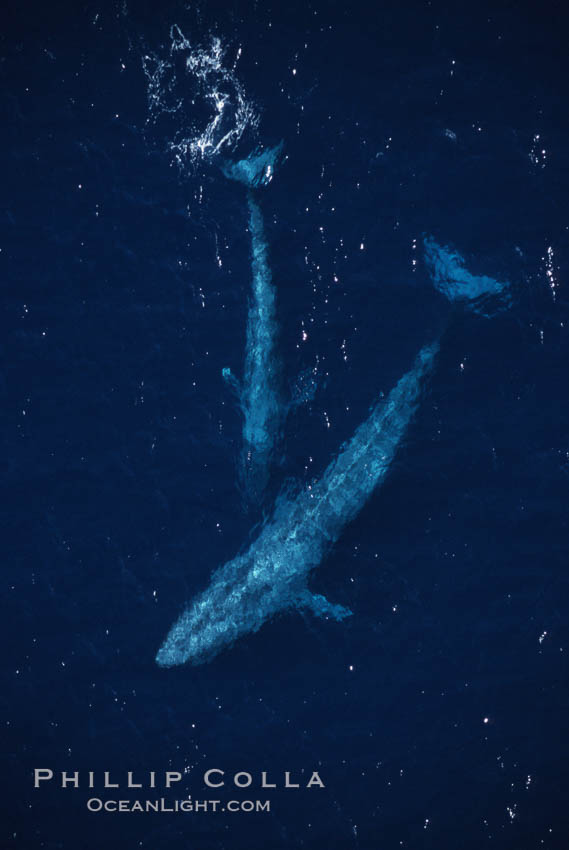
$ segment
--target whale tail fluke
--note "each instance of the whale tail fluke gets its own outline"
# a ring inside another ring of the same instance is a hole
[[[226,161],[222,166],[222,172],[227,178],[241,183],[250,188],[255,188],[269,184],[274,176],[275,169],[281,160],[285,142],[281,141],[278,145],[266,149],[257,148],[247,157],[236,162]]]
[[[424,241],[425,261],[435,288],[451,302],[461,302],[474,312],[485,317],[490,317],[509,308],[512,302],[510,284],[485,275],[477,276],[470,273],[465,267],[463,257],[455,250],[448,246],[439,245],[431,236],[425,236]]]

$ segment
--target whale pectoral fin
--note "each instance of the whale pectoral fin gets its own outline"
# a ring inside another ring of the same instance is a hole
[[[353,614],[350,609],[339,604],[332,603],[322,595],[313,593],[307,591],[301,595],[298,605],[311,610],[314,615],[327,619],[331,618],[340,621]]]
[[[230,387],[235,394],[238,401],[241,402],[242,388],[240,383],[234,375],[229,367],[224,367],[222,370],[222,376],[224,380]]]

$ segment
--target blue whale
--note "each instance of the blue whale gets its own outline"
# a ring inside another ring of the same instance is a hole
[[[252,294],[250,300],[247,321],[245,363],[241,384],[228,367],[223,369],[223,376],[237,393],[243,417],[243,448],[239,470],[240,481],[246,503],[257,504],[261,502],[270,477],[275,450],[281,435],[287,409],[282,390],[282,370],[277,351],[278,324],[276,314],[276,294],[268,259],[268,247],[261,208],[257,199],[257,189],[270,183],[283,149],[282,141],[278,146],[255,152],[245,159],[224,165],[223,172],[227,177],[246,185],[252,260]]]
[[[385,478],[397,448],[419,404],[425,379],[432,372],[439,345],[436,341],[421,350],[412,369],[402,377],[386,399],[378,402],[365,422],[358,427],[348,445],[330,464],[319,481],[309,487],[293,500],[284,500],[246,553],[239,555],[214,573],[209,587],[195,599],[175,623],[155,659],[160,666],[169,667],[187,662],[198,664],[210,659],[241,636],[258,631],[263,623],[279,612],[287,609],[306,608],[321,616],[340,620],[352,613],[348,609],[309,591],[307,582],[310,571],[317,567],[346,526],[359,512],[372,492]]]
[[[434,369],[440,343],[439,338],[421,349],[411,369],[401,377],[386,399],[379,400],[344,448],[328,466],[320,479],[305,489],[294,499],[285,498],[278,503],[272,516],[246,552],[237,556],[214,572],[210,584],[184,611],[172,627],[156,657],[158,666],[170,667],[188,662],[197,665],[210,660],[241,637],[257,631],[278,612],[305,608],[322,617],[341,620],[353,613],[349,609],[309,590],[308,576],[321,562],[349,522],[354,519],[375,489],[385,480],[394,457],[420,403],[427,382]],[[475,277],[466,271],[462,257],[450,248],[440,246],[429,236],[425,241],[425,261],[435,287],[451,301],[464,303],[472,312],[489,316],[502,310],[509,286],[489,277]]]

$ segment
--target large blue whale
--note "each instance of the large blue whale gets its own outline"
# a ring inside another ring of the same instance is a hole
[[[268,259],[268,246],[265,234],[262,211],[257,198],[257,190],[271,182],[283,148],[282,142],[275,147],[255,151],[248,157],[237,162],[225,164],[222,169],[225,176],[246,186],[252,259],[252,294],[250,299],[247,322],[245,360],[243,377],[240,383],[228,367],[223,369],[223,376],[237,393],[243,417],[243,448],[239,470],[241,486],[246,503],[257,504],[261,502],[270,477],[275,450],[282,432],[283,423],[287,410],[282,391],[282,372],[279,358],[276,351],[278,332],[276,312],[276,294]]]
[[[309,590],[308,581],[311,571],[318,566],[348,524],[359,512],[373,491],[385,480],[394,457],[419,405],[429,378],[434,370],[440,343],[438,338],[421,349],[411,369],[404,374],[385,399],[378,400],[367,419],[359,426],[346,446],[329,465],[319,480],[305,489],[295,499],[283,499],[248,550],[215,571],[208,588],[199,594],[174,624],[155,658],[159,666],[170,667],[188,662],[196,665],[209,660],[242,636],[258,631],[264,623],[279,612],[295,609],[308,609],[321,617],[342,620],[353,612]],[[425,241],[425,258],[435,287],[450,300],[465,303],[471,310],[488,316],[501,309],[508,286],[488,277],[476,277],[466,272],[460,255],[428,237]]]

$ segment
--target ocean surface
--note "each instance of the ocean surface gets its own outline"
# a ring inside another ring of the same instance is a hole
[[[2,286],[2,629],[2,848],[197,850],[562,850],[569,846],[569,620],[569,268],[568,13],[562,4],[398,2],[90,2],[12,5],[4,9],[0,45],[2,184],[0,263]],[[286,612],[202,666],[159,669],[154,655],[184,604],[207,585],[213,569],[247,548],[283,491],[310,485],[412,362],[421,345],[443,333],[438,368],[387,478],[311,578],[311,588],[355,612],[342,623]],[[283,139],[285,159],[260,195],[278,300],[279,352],[289,394],[302,394],[302,374],[315,376],[316,393],[291,410],[265,501],[248,511],[237,483],[242,417],[220,371],[242,372],[251,270],[245,191],[222,176],[221,165]],[[425,235],[460,251],[470,272],[510,282],[511,308],[491,318],[453,311],[433,286],[422,256]],[[88,799],[183,799],[270,800],[269,812],[120,813],[87,811]],[[148,774],[181,771],[176,789],[148,788]],[[285,771],[302,784],[317,770],[326,788],[283,789]],[[213,792],[202,784],[206,768],[225,769],[228,785]],[[61,771],[80,771],[80,788],[61,788]],[[252,787],[236,790],[230,779],[239,770],[252,774]],[[53,770],[55,779],[33,788],[36,768]],[[121,789],[100,788],[104,770]],[[125,789],[127,771],[145,788]],[[278,789],[260,788],[263,770]]]

